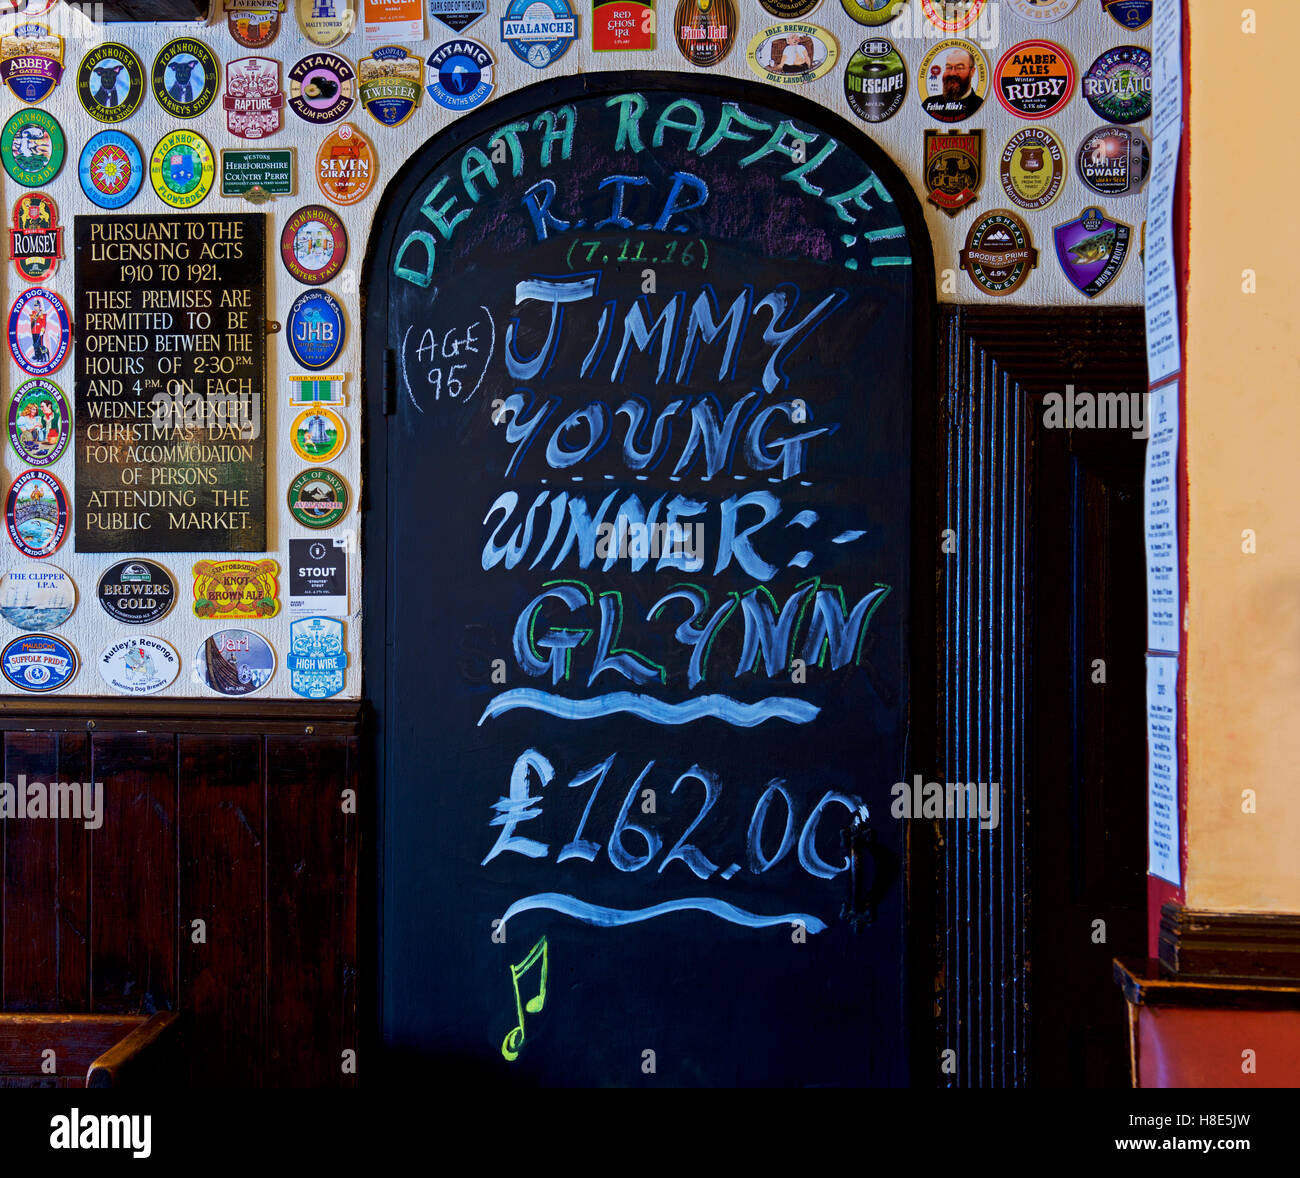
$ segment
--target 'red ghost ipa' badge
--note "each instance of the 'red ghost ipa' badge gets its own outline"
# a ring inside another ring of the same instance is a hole
[[[280,63],[272,58],[250,57],[229,62],[226,68],[226,92],[223,101],[228,130],[234,135],[249,140],[262,139],[278,132],[282,128],[285,99],[280,84]]]
[[[716,65],[724,59],[734,46],[737,33],[737,12],[734,0],[679,0],[674,17],[674,33],[678,48],[689,63],[697,67],[706,68]]]
[[[59,223],[58,205],[47,194],[38,192],[19,197],[14,206],[12,226],[10,233],[10,257],[20,278],[27,283],[41,283],[53,274],[64,255],[63,242],[63,228]]]
[[[982,130],[948,131],[926,130],[925,135],[925,181],[928,201],[950,216],[954,216],[977,198],[978,188],[982,182],[983,134]]]
[[[616,51],[642,51],[653,50],[655,46],[655,16],[652,0],[594,0],[592,23],[593,50],[599,52]]]

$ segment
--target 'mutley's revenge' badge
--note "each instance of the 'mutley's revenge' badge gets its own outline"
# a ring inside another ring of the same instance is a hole
[[[1011,294],[1023,284],[1032,268],[1037,265],[1038,252],[1032,245],[1028,227],[1016,214],[1006,210],[994,210],[978,218],[971,228],[966,241],[966,246],[959,254],[960,265],[980,289],[991,295],[1004,296]]]
[[[1090,298],[1096,297],[1113,282],[1122,268],[1129,251],[1131,227],[1107,218],[1100,208],[1092,207],[1084,210],[1079,219],[1056,227],[1054,233],[1056,252],[1062,270],[1071,283]]]
[[[983,178],[983,130],[950,131],[926,130],[925,135],[925,180],[928,201],[950,216],[954,216],[974,201]]]
[[[99,673],[107,686],[120,693],[130,695],[149,695],[164,689],[175,680],[180,668],[180,659],[174,648],[162,639],[150,636],[134,636],[115,641],[102,651],[98,660]]]

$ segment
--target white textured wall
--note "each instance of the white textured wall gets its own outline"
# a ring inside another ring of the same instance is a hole
[[[108,695],[94,662],[106,645],[134,632],[158,635],[176,647],[183,660],[182,674],[166,694],[218,698],[191,677],[195,651],[216,628],[247,626],[263,634],[278,651],[277,675],[258,697],[293,697],[284,660],[288,642],[288,538],[327,537],[358,526],[360,486],[360,326],[356,286],[371,218],[384,184],[415,150],[456,118],[425,95],[416,114],[399,128],[382,128],[357,105],[349,117],[376,144],[380,181],[367,200],[339,212],[351,237],[348,270],[326,287],[344,303],[350,323],[347,344],[334,370],[347,372],[349,446],[330,466],[348,479],[354,506],[336,529],[310,532],[295,523],[284,505],[288,483],[306,464],[289,446],[288,373],[298,371],[280,334],[268,340],[268,555],[279,561],[283,574],[281,615],[271,621],[215,623],[192,616],[192,564],[218,554],[75,554],[72,530],[49,562],[69,573],[79,587],[77,612],[55,632],[78,649],[83,668],[64,694]],[[1008,138],[1024,124],[1003,110],[991,90],[977,115],[953,128],[985,131],[985,181],[978,200],[954,219],[926,204],[942,301],[1077,305],[1089,302],[1062,276],[1052,250],[1051,229],[1094,203],[1135,228],[1135,249],[1117,280],[1097,302],[1140,304],[1143,284],[1136,249],[1146,196],[1103,199],[1078,180],[1072,159],[1084,135],[1103,122],[1077,93],[1064,110],[1044,123],[1060,137],[1069,158],[1066,184],[1055,203],[1039,214],[1015,210],[1028,224],[1041,255],[1038,267],[1014,295],[1000,301],[984,295],[956,266],[969,225],[987,209],[1009,206],[997,178],[997,160]],[[916,69],[939,32],[930,29],[914,0],[895,23],[877,30],[856,24],[835,0],[823,0],[805,21],[829,30],[839,45],[840,59],[828,75],[806,86],[789,88],[861,126],[903,168],[923,200],[920,179],[924,129],[948,129],[921,110]],[[268,314],[285,324],[290,303],[305,289],[286,275],[278,256],[279,234],[287,217],[304,204],[323,203],[313,173],[316,147],[333,128],[308,125],[286,108],[284,130],[260,144],[247,144],[227,133],[219,99],[200,119],[181,122],[167,117],[149,93],[135,115],[116,127],[134,137],[147,161],[160,138],[179,127],[200,131],[215,151],[240,146],[295,147],[298,152],[298,195],[261,206],[269,215]],[[625,69],[680,71],[686,88],[695,70],[682,59],[670,31],[674,0],[659,0],[661,31],[655,51],[602,55],[590,51],[590,8],[578,3],[579,41],[549,70],[537,71],[515,58],[498,37],[505,0],[489,0],[489,13],[465,32],[495,54],[498,95],[559,75]],[[1055,41],[1071,52],[1080,75],[1104,49],[1126,43],[1149,45],[1150,29],[1127,33],[1102,12],[1097,0],[1081,0],[1069,17],[1051,24],[1025,23],[1002,0],[994,0],[976,28],[991,68],[1015,42],[1036,37]],[[884,124],[860,124],[843,99],[843,68],[859,42],[878,33],[892,38],[908,65],[910,91],[902,109]],[[132,555],[148,555],[173,570],[180,599],[167,618],[150,626],[128,627],[111,620],[94,598],[99,576],[111,564]],[[70,254],[74,215],[104,213],[82,195],[76,172],[80,151],[89,137],[106,126],[87,117],[75,93],[76,68],[92,40],[68,40],[65,80],[42,105],[60,121],[69,142],[64,171],[44,189],[58,202]],[[298,29],[291,0],[278,39],[265,51],[246,50],[231,39],[223,17],[198,30],[222,62],[256,53],[278,58],[286,68],[315,48]],[[103,25],[103,37],[133,47],[148,69],[161,46],[194,26],[138,23]],[[744,48],[773,18],[754,0],[740,0],[737,43],[724,63],[709,72],[754,81]],[[354,555],[351,568],[348,677],[343,698],[360,696],[360,566]],[[174,212],[156,197],[147,181],[123,215]],[[218,183],[196,212],[251,211],[244,201],[220,197]],[[455,34],[429,17],[424,42],[408,48],[424,55]],[[49,285],[73,305],[75,276],[69,255]],[[51,470],[74,497],[74,450],[71,444]],[[332,51],[354,63],[368,52],[359,28]],[[54,378],[74,403],[75,350]],[[32,563],[5,539],[0,571]],[[4,446],[4,490],[23,467],[7,442]],[[6,217],[25,189],[2,176]],[[7,361],[3,404],[26,375]],[[6,264],[4,312],[23,285]],[[0,120],[7,119],[20,105],[6,89],[0,99]],[[21,633],[0,621],[0,644]],[[943,290],[944,270],[957,271],[954,290]],[[21,694],[0,680],[0,693]]]

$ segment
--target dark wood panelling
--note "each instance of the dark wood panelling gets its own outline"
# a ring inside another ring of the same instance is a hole
[[[1295,987],[1300,983],[1300,916],[1291,913],[1215,912],[1191,909],[1169,902],[1162,907],[1159,944],[1159,963],[1166,973],[1180,980],[1243,982],[1267,982]]]
[[[88,1010],[90,1006],[90,963],[89,950],[91,910],[90,901],[91,832],[84,823],[57,823],[58,880],[57,944],[58,948],[58,1010]],[[64,781],[92,782],[89,737],[83,733],[57,733],[59,752],[59,780]]]

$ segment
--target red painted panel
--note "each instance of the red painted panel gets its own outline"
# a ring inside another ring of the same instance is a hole
[[[1139,1087],[1190,1088],[1300,1088],[1300,1011],[1250,1011],[1139,1006],[1138,1011],[1138,1061]],[[1242,1070],[1248,1061],[1255,1071]]]

